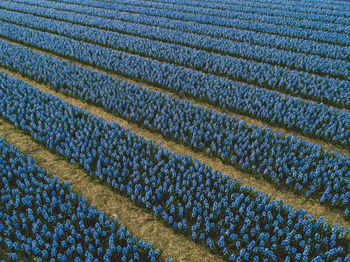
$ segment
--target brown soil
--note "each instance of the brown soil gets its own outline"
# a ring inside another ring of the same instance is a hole
[[[310,142],[314,144],[318,144],[324,147],[325,150],[329,149],[334,152],[339,151],[342,155],[345,154],[350,155],[350,151],[337,145],[327,142],[323,140],[304,135],[299,132],[290,130],[285,128],[270,124],[266,123],[263,121],[238,113],[233,113],[232,111],[220,109],[219,107],[210,105],[210,104],[205,102],[201,102],[195,99],[187,97],[182,98],[190,101],[194,104],[211,109],[219,113],[225,113],[228,115],[237,117],[247,122],[247,124],[252,124],[259,125],[263,127],[267,127],[275,131],[279,131],[283,132],[284,136],[291,135]],[[102,70],[96,67],[93,67],[74,60],[66,59],[60,56],[58,56],[48,51],[44,51],[41,49],[25,46],[28,48],[35,51],[50,55],[50,56],[58,58],[62,60],[67,60],[80,66],[91,69],[95,71],[107,73],[112,76],[120,79],[126,81],[157,91],[167,94],[174,98],[179,98],[179,96],[172,92],[164,89],[147,84],[143,82],[133,80],[117,74],[109,72],[106,70]],[[14,44],[21,45],[17,43],[17,42],[0,37],[0,39],[5,40]],[[350,114],[350,110],[346,109]],[[307,101],[306,98],[302,100]],[[4,70],[1,68],[0,66],[0,70]]]
[[[71,181],[73,190],[77,192],[94,204],[98,208],[102,210],[108,215],[112,217],[119,217],[119,221],[133,234],[146,241],[152,241],[154,248],[159,248],[162,252],[162,259],[168,258],[172,258],[176,261],[223,261],[220,257],[212,254],[205,248],[196,244],[188,238],[182,235],[177,235],[170,228],[166,227],[152,215],[143,211],[142,209],[136,206],[127,198],[117,194],[107,187],[97,183],[92,182],[89,176],[81,169],[58,156],[36,142],[33,141],[29,135],[25,134],[12,124],[5,120],[0,118],[0,136],[10,143],[18,147],[23,154],[29,154],[36,160],[37,164],[48,171],[53,175],[57,175],[62,181]]]
[[[276,186],[263,179],[257,178],[247,173],[242,172],[230,165],[222,163],[219,159],[210,157],[202,152],[195,152],[188,147],[165,139],[159,134],[140,127],[134,123],[129,123],[123,119],[105,111],[101,108],[84,102],[78,99],[66,96],[61,93],[52,90],[46,85],[36,83],[36,82],[23,77],[19,74],[13,73],[1,68],[0,69],[1,70],[5,71],[11,75],[29,83],[40,89],[59,97],[72,104],[81,107],[90,112],[111,121],[115,121],[145,138],[160,142],[167,148],[178,153],[183,154],[191,155],[195,158],[203,162],[208,166],[212,166],[215,170],[222,171],[223,174],[228,174],[232,179],[237,178],[241,180],[243,185],[254,186],[256,191],[260,190],[269,194],[272,199],[283,200],[285,204],[290,204],[295,209],[299,208],[304,209],[318,217],[322,216],[333,225],[337,223],[346,227],[350,227],[350,222],[345,220],[344,217],[343,212],[339,210],[332,210],[328,207],[322,205],[318,202],[310,200],[306,200],[303,196],[295,194],[289,190],[277,189]]]

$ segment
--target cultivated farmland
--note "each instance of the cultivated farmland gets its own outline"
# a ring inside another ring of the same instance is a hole
[[[0,0],[0,257],[2,261],[280,261],[350,261],[350,1],[285,0]]]

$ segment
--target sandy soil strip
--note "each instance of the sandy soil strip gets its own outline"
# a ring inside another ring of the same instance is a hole
[[[175,261],[223,261],[220,257],[212,254],[205,248],[195,243],[188,238],[180,234],[175,234],[170,228],[166,227],[152,215],[143,211],[142,209],[136,206],[127,198],[117,194],[107,187],[97,183],[92,182],[89,176],[81,169],[58,156],[39,144],[33,141],[29,135],[25,134],[11,123],[5,120],[0,118],[0,136],[10,143],[18,147],[23,154],[29,154],[36,160],[37,164],[48,171],[53,175],[57,175],[61,180],[66,181],[70,180],[74,191],[85,197],[97,207],[112,217],[119,217],[119,221],[133,234],[146,241],[152,241],[154,247],[159,248],[162,252],[162,258],[174,258]]]
[[[286,204],[290,204],[295,209],[302,208],[318,217],[322,216],[333,225],[337,223],[346,227],[350,227],[350,222],[345,220],[344,217],[343,211],[339,210],[331,209],[315,201],[310,200],[306,200],[304,196],[298,195],[289,190],[281,189],[277,189],[276,186],[268,182],[262,178],[257,178],[247,173],[241,171],[228,164],[224,164],[217,158],[210,157],[202,152],[196,152],[186,146],[165,139],[159,133],[153,132],[141,127],[134,123],[129,123],[123,119],[105,111],[104,109],[84,102],[78,99],[72,98],[50,89],[47,85],[41,84],[23,77],[19,74],[0,68],[0,70],[5,71],[9,74],[33,85],[40,90],[43,90],[63,99],[67,102],[91,112],[110,121],[115,121],[145,138],[152,140],[156,140],[169,149],[178,153],[191,155],[203,162],[208,166],[212,166],[216,170],[221,170],[223,174],[229,174],[231,178],[237,178],[241,180],[244,185],[255,186],[255,189],[267,192],[272,199],[282,199]]]
[[[267,127],[275,131],[281,131],[286,136],[289,134],[300,138],[308,141],[314,144],[318,144],[324,147],[326,151],[328,148],[332,151],[339,151],[342,155],[345,154],[350,155],[350,151],[337,145],[325,141],[317,138],[313,138],[304,135],[299,132],[290,130],[285,128],[270,124],[263,122],[265,121],[260,120],[238,113],[233,113],[232,111],[220,109],[219,107],[211,105],[206,102],[201,102],[195,99],[185,96],[181,96],[182,99],[185,99],[190,101],[194,104],[214,110],[219,113],[225,113],[228,115],[238,117],[245,121],[249,124],[253,123],[259,125],[263,127]],[[40,49],[23,45],[32,50],[46,54],[58,58],[62,60],[67,60],[80,66],[91,69],[95,71],[107,73],[112,76],[116,78],[143,86],[147,87],[151,90],[158,91],[169,95],[177,99],[179,96],[173,92],[162,88],[157,87],[138,81],[133,80],[129,78],[100,69],[99,68],[87,65],[75,60],[63,58],[63,57],[53,54],[52,52],[44,51]],[[14,44],[21,45],[17,42],[0,37],[0,39],[10,42]],[[346,111],[350,113],[350,109]]]

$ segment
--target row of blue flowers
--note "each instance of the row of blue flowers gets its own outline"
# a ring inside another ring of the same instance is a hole
[[[75,39],[99,44],[100,45],[135,54],[203,71],[207,73],[224,76],[235,80],[246,81],[240,75],[235,74],[235,68],[246,70],[240,63],[247,64],[254,70],[258,71],[263,67],[267,66],[271,68],[276,65],[276,70],[287,70],[289,74],[291,69],[305,71],[306,73],[296,71],[296,76],[305,74],[309,77],[311,72],[321,76],[334,77],[346,80],[350,79],[350,62],[325,58],[313,55],[309,55],[251,45],[246,43],[233,42],[230,46],[223,45],[226,43],[220,43],[224,48],[219,51],[233,56],[227,56],[203,50],[170,43],[157,41],[147,38],[143,38],[69,23],[40,17],[25,13],[20,13],[2,9],[0,19],[5,21],[22,25],[37,29],[67,36]],[[253,79],[248,79],[249,83],[264,84]],[[33,10],[29,13],[35,13],[36,8],[32,6],[28,6]],[[283,69],[279,66],[287,66]],[[181,41],[185,38],[182,35]],[[275,85],[269,88],[276,88]],[[285,73],[280,77],[285,77]],[[168,40],[171,36],[167,35]]]
[[[123,4],[118,10],[113,10],[97,8],[76,4],[68,4],[51,1],[37,0],[34,5],[30,0],[20,0],[28,5],[4,1],[0,3],[3,8],[9,8],[39,14],[46,17],[56,18],[82,24],[90,24],[96,27],[141,36],[145,36],[154,39],[175,43],[184,44],[188,46],[206,49],[206,50],[224,53],[227,52],[233,52],[231,46],[237,45],[236,41],[264,47],[270,47],[288,51],[317,55],[328,58],[342,59],[343,60],[350,61],[350,47],[336,45],[295,38],[284,37],[279,35],[263,33],[258,32],[199,23],[190,21],[175,20],[148,14],[133,13],[131,9],[136,7],[129,7]],[[93,15],[87,18],[85,14]],[[184,39],[178,37],[180,33]],[[216,38],[220,38],[219,42]]]
[[[60,36],[23,27],[4,22],[0,24],[1,29],[0,34],[10,39],[38,47],[53,52],[62,56],[72,58],[134,79],[153,84],[162,88],[169,89],[177,94],[189,96],[219,106],[224,109],[232,110],[265,120],[271,123],[300,131],[306,134],[318,137],[348,148],[350,143],[349,114],[346,110],[340,110],[326,106],[320,103],[305,102],[301,99],[289,97],[275,92],[262,89],[258,89],[248,85],[244,85],[213,75],[208,75],[189,69],[137,56]],[[342,88],[337,87],[339,94]],[[350,87],[348,91],[350,103]],[[344,99],[345,93],[340,94]]]
[[[349,46],[350,40],[350,35],[348,34],[330,32],[301,28],[296,28],[292,27],[260,22],[256,22],[255,20],[243,20],[246,14],[241,14],[239,19],[216,16],[205,14],[212,11],[206,8],[196,11],[199,8],[194,7],[189,11],[190,7],[181,5],[167,5],[163,3],[156,3],[158,2],[132,0],[126,1],[125,0],[122,8],[119,3],[87,0],[83,4],[85,5],[109,9],[115,9],[121,11],[126,10],[135,12],[139,12],[139,8],[146,14],[182,20],[227,27],[228,28],[236,28],[273,34],[277,34],[288,37],[305,39],[334,44]],[[55,0],[58,2],[68,2],[81,4],[80,0]]]
[[[154,92],[129,82],[116,79],[107,74],[84,68],[68,61],[64,61],[5,41],[0,41],[0,64],[11,70],[18,72],[39,82],[43,82],[58,90],[83,100],[100,105],[126,119],[140,124],[152,130],[159,132],[164,136],[186,144],[197,150],[204,151],[244,170],[264,178],[278,185],[283,185],[299,193],[304,193],[308,197],[320,199],[322,203],[326,203],[345,210],[345,216],[349,218],[350,185],[349,181],[350,167],[350,158],[344,155],[325,153],[323,147],[290,136],[286,137],[280,132],[277,133],[269,129],[263,129],[259,126],[249,125],[237,118],[219,114],[212,110],[195,105],[185,100],[175,100],[160,92]]]
[[[350,231],[336,225],[332,229],[322,217],[314,221],[312,214],[306,217],[306,211],[300,210],[295,211],[281,201],[270,201],[268,195],[261,192],[255,192],[247,186],[241,186],[239,181],[232,181],[228,176],[224,176],[189,156],[174,153],[154,141],[146,140],[113,122],[108,122],[79,108],[75,107],[56,97],[40,91],[29,84],[0,72],[0,103],[1,115],[51,149],[66,157],[73,163],[79,163],[90,175],[120,192],[129,196],[131,200],[148,209],[176,231],[189,235],[195,240],[207,244],[208,248],[219,252],[228,259],[235,261],[267,261],[279,259],[285,261],[300,261],[304,260],[321,261],[331,260],[346,261],[350,258],[347,235]]]
[[[118,223],[118,218],[112,220],[100,210],[96,209],[93,205],[89,206],[85,198],[73,193],[69,182],[62,183],[57,177],[53,178],[44,169],[40,168],[30,156],[25,157],[18,149],[7,143],[0,136],[0,254],[10,261],[19,261],[24,258],[28,261],[134,261],[159,261],[159,250],[152,250],[151,241],[147,243],[130,234],[124,227]],[[5,84],[1,79],[1,85]]]
[[[308,1],[295,1],[283,0],[275,1],[257,0],[253,0],[242,2],[238,0],[220,0],[215,2],[226,7],[228,5],[237,5],[251,7],[260,7],[272,10],[278,10],[276,11],[287,10],[299,14],[304,17],[308,17],[307,14],[317,14],[323,19],[331,18],[328,16],[347,16],[346,11],[350,11],[350,8],[345,1],[330,2],[326,0],[316,1],[312,0]],[[166,2],[175,2],[178,0],[166,0]],[[193,2],[190,0],[186,0],[183,2]],[[212,3],[209,1],[203,1],[206,3]],[[323,20],[326,21],[332,22],[332,20]]]
[[[350,11],[350,7],[343,2],[330,3],[329,1],[319,1],[313,3],[309,1],[301,1],[297,2],[293,1],[281,1],[275,2],[263,0],[264,1],[244,1],[244,2],[237,0],[215,1],[216,2],[208,1],[184,0],[152,0],[152,2],[159,2],[196,7],[209,8],[209,9],[248,13],[255,14],[259,14],[260,16],[271,16],[279,18],[283,17],[292,20],[304,20],[319,21],[329,23],[350,24],[350,22],[345,18],[349,17],[347,12]],[[231,13],[224,12],[225,15],[219,15],[222,13],[217,12],[212,14],[212,15],[235,18]],[[103,2],[111,2],[115,3],[119,1],[111,1],[103,0]],[[302,27],[303,23],[298,25]],[[262,19],[268,19],[264,17]]]
[[[254,21],[258,23],[280,25],[293,28],[295,27],[300,28],[350,34],[348,25],[350,24],[346,19],[349,15],[343,11],[338,20],[329,19],[328,17],[311,14],[306,14],[304,9],[303,12],[289,11],[287,7],[283,10],[272,10],[266,7],[262,4],[258,6],[260,7],[254,6],[247,7],[238,2],[234,5],[221,5],[217,2],[213,3],[208,2],[188,1],[170,1],[154,0],[150,1],[128,0],[126,1],[101,1],[103,2],[112,3],[119,8],[120,4],[135,6],[139,6],[149,8],[158,8],[178,12],[194,13],[196,14],[229,19],[237,19],[247,21]],[[94,1],[88,1],[83,3],[84,5],[89,4]],[[333,14],[329,14],[332,19]]]

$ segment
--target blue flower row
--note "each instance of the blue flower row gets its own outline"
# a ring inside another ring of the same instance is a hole
[[[350,11],[349,7],[345,1],[330,2],[326,0],[316,1],[297,1],[281,0],[275,1],[257,0],[253,0],[242,2],[238,0],[221,0],[215,2],[226,6],[229,5],[239,5],[253,7],[261,7],[274,10],[287,10],[293,12],[300,13],[301,17],[303,15],[307,17],[307,14],[318,14],[325,19],[330,17],[328,16],[349,16],[345,11]],[[212,2],[207,0],[203,2],[211,3]],[[173,2],[170,0],[166,0],[166,2]],[[187,0],[184,1],[186,4]]]
[[[235,41],[246,43],[247,42],[253,45],[274,47],[283,50],[317,55],[328,58],[342,59],[343,60],[350,61],[350,47],[345,47],[329,44],[294,38],[290,38],[282,36],[232,28],[211,25],[188,21],[176,20],[171,20],[163,17],[153,16],[146,14],[123,12],[123,10],[132,12],[125,6],[118,11],[96,8],[75,4],[58,3],[50,1],[38,0],[32,6],[9,2],[4,2],[0,3],[3,8],[9,8],[39,14],[47,17],[56,18],[83,24],[91,24],[95,27],[142,36],[174,43],[175,38],[171,36],[181,33],[184,38],[176,37],[177,43],[193,47],[197,47],[219,52],[229,52],[230,48],[224,48],[235,44]],[[96,17],[87,17],[83,14],[88,14]],[[187,41],[195,37],[197,40]],[[158,26],[156,31],[153,26]],[[73,11],[68,13],[67,9]],[[219,41],[214,38],[221,38]],[[49,13],[47,8],[50,8]]]
[[[349,215],[350,185],[349,181],[350,169],[350,157],[326,153],[322,147],[289,136],[285,137],[281,134],[268,129],[263,130],[260,126],[248,125],[237,118],[222,115],[214,111],[194,105],[190,101],[176,100],[172,99],[160,92],[154,92],[131,83],[115,79],[109,75],[80,67],[72,63],[48,56],[4,41],[0,41],[1,65],[27,76],[37,81],[47,83],[55,89],[91,103],[98,104],[129,121],[138,123],[167,137],[191,146],[193,149],[204,151],[246,171],[263,177],[277,185],[283,185],[299,193],[304,193],[308,197],[313,197],[319,199],[324,203],[343,209],[347,218]]]
[[[334,19],[338,19],[338,17],[349,16],[345,11],[350,11],[350,7],[348,6],[346,1],[342,1],[330,2],[326,0],[316,1],[296,1],[280,0],[276,1],[256,0],[252,0],[243,2],[235,0],[234,1],[228,0],[221,0],[216,2],[224,5],[235,5],[237,4],[252,7],[261,7],[278,11],[283,10],[287,10],[290,12],[294,12],[306,17],[308,14],[317,15],[321,18],[325,19],[335,17]],[[329,20],[325,21],[334,22]],[[209,0],[204,2],[210,2]]]
[[[241,64],[248,64],[254,70],[259,71],[268,67],[270,72],[281,70],[290,73],[290,69],[297,70],[306,71],[306,73],[300,72],[294,72],[294,77],[307,75],[309,78],[311,72],[321,76],[334,77],[346,80],[350,78],[350,62],[324,58],[318,56],[295,53],[287,51],[251,45],[246,43],[233,42],[230,46],[225,45],[225,41],[215,45],[219,49],[220,54],[209,52],[207,46],[213,46],[206,42],[203,50],[154,40],[147,38],[142,38],[79,25],[31,15],[26,13],[20,13],[7,10],[2,10],[0,18],[5,21],[22,25],[67,36],[79,40],[96,43],[100,45],[105,46],[171,63],[192,68],[213,74],[225,76],[234,80],[247,81],[261,85],[261,82],[239,76],[235,73],[235,68],[246,70]],[[30,6],[32,13],[36,13],[36,8]],[[234,55],[233,57],[225,56],[224,54]],[[282,73],[280,77],[285,77],[286,73]],[[279,66],[284,66],[289,67],[283,69]],[[195,41],[188,41],[194,45]],[[170,39],[168,33],[166,39]],[[181,41],[185,38],[182,35]],[[269,88],[276,88],[275,85]],[[174,42],[179,42],[176,38]]]
[[[113,122],[108,122],[81,109],[73,106],[56,97],[40,91],[24,82],[9,76],[5,73],[0,73],[0,105],[1,115],[32,135],[32,137],[64,156],[74,163],[78,163],[87,170],[92,178],[98,178],[102,183],[110,185],[116,190],[129,196],[131,200],[148,209],[176,231],[189,235],[195,240],[206,243],[209,249],[216,250],[229,259],[235,261],[267,261],[281,259],[288,261],[292,258],[296,261],[306,260],[321,261],[330,260],[347,261],[350,257],[348,252],[349,244],[347,238],[348,231],[336,225],[331,229],[322,217],[315,221],[312,215],[306,216],[306,212],[301,210],[295,211],[281,201],[270,201],[268,195],[261,192],[256,193],[246,186],[241,186],[238,181],[231,181],[229,177],[222,175],[189,156],[182,156],[170,151],[154,141],[146,140]]]
[[[198,7],[198,6],[211,9],[227,10],[232,11],[239,11],[263,15],[274,16],[304,20],[318,21],[332,23],[349,24],[349,22],[346,18],[350,16],[346,11],[350,11],[350,7],[344,4],[340,5],[336,3],[327,1],[317,1],[317,4],[306,1],[280,1],[276,2],[268,1],[236,1],[229,0],[223,1],[207,1],[185,0],[182,1],[178,0],[152,0],[152,2],[159,2],[185,5]],[[118,1],[110,1],[104,0],[104,2],[111,2],[115,3]]]
[[[349,21],[345,20],[348,13],[344,12],[345,17],[341,17],[336,20],[321,16],[311,14],[307,14],[293,11],[291,12],[286,8],[283,10],[275,10],[267,9],[262,3],[259,7],[255,6],[247,7],[238,2],[234,5],[221,5],[215,2],[181,1],[177,0],[173,1],[168,1],[156,0],[150,1],[129,0],[125,1],[101,1],[104,2],[110,2],[119,7],[119,3],[135,6],[139,6],[151,8],[157,8],[175,11],[180,11],[188,13],[194,13],[202,15],[213,16],[222,18],[237,19],[249,21],[254,21],[258,23],[263,23],[293,27],[327,31],[341,33],[350,33],[348,25],[350,25]],[[84,5],[89,5],[92,1],[80,3]]]
[[[120,10],[120,4],[116,3],[105,2],[89,0],[85,0],[84,5],[121,11],[140,12],[146,13],[150,15],[165,17],[173,19],[177,19],[185,21],[191,21],[201,23],[240,29],[251,30],[294,38],[298,38],[311,40],[319,42],[325,42],[340,45],[349,46],[350,40],[350,35],[341,33],[336,33],[300,28],[294,28],[292,27],[266,23],[257,23],[255,20],[249,21],[242,20],[247,14],[242,14],[239,19],[234,19],[202,14],[202,12],[208,12],[208,9],[204,9],[200,12],[192,11],[194,12],[186,12],[190,8],[186,6],[178,6],[170,5],[170,9],[166,8],[164,4],[155,2],[143,1],[129,1],[134,3],[129,5],[127,3],[123,5],[124,9]],[[81,4],[81,1],[77,0],[55,0],[58,2],[65,2]]]
[[[18,149],[7,143],[0,136],[0,251],[11,261],[16,261],[24,257],[31,261],[56,261],[115,261],[116,257],[120,261],[158,261],[159,255],[159,250],[153,250],[151,244],[138,239],[125,230],[124,226],[119,224],[117,218],[114,222],[100,210],[88,205],[86,199],[73,193],[69,184],[60,182],[57,177],[53,178],[44,170],[40,168],[30,156],[25,157]],[[2,75],[1,84],[5,83]]]
[[[45,49],[65,57],[72,58],[125,76],[134,79],[152,84],[179,94],[188,96],[220,106],[221,108],[240,112],[292,129],[327,140],[348,148],[350,144],[349,113],[345,110],[340,110],[326,106],[320,103],[305,102],[301,99],[289,97],[275,92],[256,88],[231,81],[221,77],[206,74],[190,69],[137,56],[60,36],[23,27],[4,22],[0,24],[1,29],[0,34],[10,39]],[[340,95],[344,98],[346,90]],[[350,103],[350,88],[349,91],[348,89]]]

